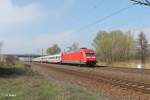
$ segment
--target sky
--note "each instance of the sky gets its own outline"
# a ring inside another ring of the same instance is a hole
[[[1,52],[7,54],[30,54],[32,53],[37,54],[41,54],[42,48],[45,50],[49,47],[56,43],[60,46],[62,50],[71,45],[75,42],[79,43],[80,47],[85,47],[92,48],[91,44],[96,35],[98,31],[104,30],[107,31],[118,30],[127,31],[131,31],[133,35],[137,36],[141,30],[142,31],[145,32],[148,40],[150,41],[150,7],[143,6],[139,5],[132,5],[132,2],[129,0],[0,0],[0,40],[3,44]],[[105,19],[96,24],[93,23],[104,18],[110,15],[112,16]],[[129,7],[128,9],[123,10],[119,13],[115,13],[122,9]]]

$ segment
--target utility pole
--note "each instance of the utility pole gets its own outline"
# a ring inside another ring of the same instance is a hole
[[[29,53],[28,58],[29,56],[28,61],[29,65],[30,64],[30,60],[31,58]]]
[[[2,62],[2,54],[1,53],[3,44],[4,43],[0,42],[0,66]]]
[[[3,43],[1,41],[0,43],[0,55],[1,53]]]
[[[43,51],[44,51],[42,47],[42,56],[41,54],[42,58],[41,63],[43,63]]]

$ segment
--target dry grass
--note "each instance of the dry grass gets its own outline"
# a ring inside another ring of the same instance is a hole
[[[133,60],[131,61],[117,62],[116,62],[109,64],[104,62],[100,62],[97,64],[101,66],[105,66],[118,67],[131,68],[137,68],[138,65],[141,64],[139,60]],[[150,69],[150,61],[147,61],[144,66],[145,69]]]
[[[95,95],[90,94],[87,92],[77,87],[74,87],[70,85],[65,84],[61,84],[57,82],[54,81],[56,80],[49,80],[43,76],[39,74],[40,73],[34,71],[34,72],[29,68],[24,67],[24,66],[20,64],[12,68],[6,68],[0,69],[4,73],[0,74],[0,100],[99,100],[99,97]]]
[[[18,59],[12,56],[0,55],[0,67],[5,68],[3,67],[8,67],[6,68],[11,67],[12,67],[18,63]]]

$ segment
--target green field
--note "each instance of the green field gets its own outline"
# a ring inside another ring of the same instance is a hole
[[[55,81],[56,80],[49,80],[44,77],[45,76],[40,75],[36,72],[31,71],[30,68],[28,68],[22,67],[24,66],[20,64],[16,66],[11,68],[0,68],[0,100],[102,100],[99,95],[95,94],[92,94],[79,88],[80,87],[76,87],[69,85],[65,84],[65,85]]]

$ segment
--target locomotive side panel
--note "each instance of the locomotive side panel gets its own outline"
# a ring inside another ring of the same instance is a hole
[[[63,63],[76,64],[82,64],[83,62],[83,56],[81,52],[75,52],[71,53],[66,53],[62,55],[62,61]]]

